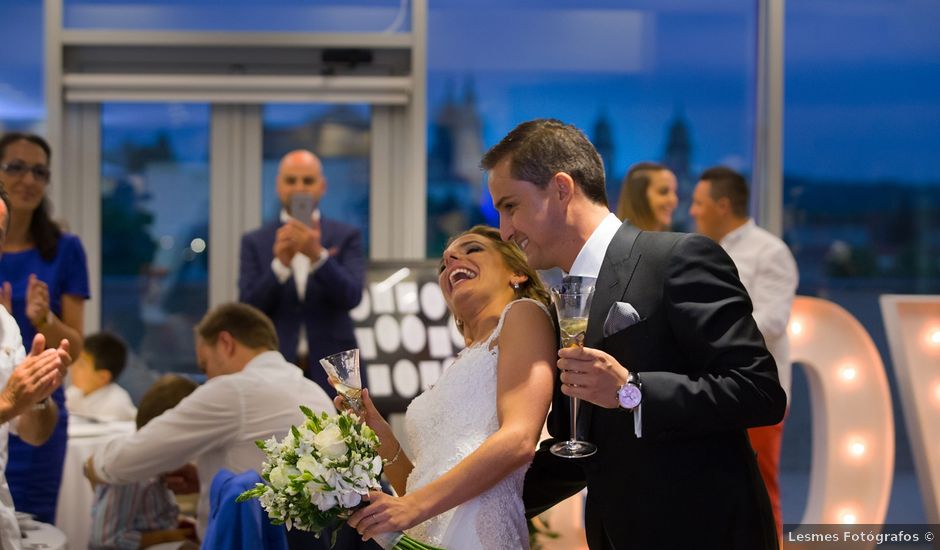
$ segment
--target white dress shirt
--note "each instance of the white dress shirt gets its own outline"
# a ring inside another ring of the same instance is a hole
[[[609,245],[622,224],[621,220],[613,213],[609,213],[595,229],[580,251],[574,262],[570,271],[567,275],[597,278]]]
[[[88,418],[104,421],[135,421],[137,410],[126,390],[113,382],[108,384],[86,395],[82,390],[75,386],[70,386],[65,390],[66,406],[70,414],[74,414]]]
[[[278,257],[272,259],[271,268],[280,284],[284,284],[293,274],[299,300],[303,302],[305,298],[305,292],[308,278],[330,257],[327,248],[322,248],[319,259],[312,263],[310,258],[304,254],[298,252],[292,257],[290,266],[284,265]],[[308,353],[309,347],[306,335],[305,325],[301,322],[297,350],[299,357]],[[287,223],[292,217],[282,208],[280,215],[280,222]],[[319,221],[321,216],[319,209],[315,209],[311,216],[314,222]]]
[[[780,382],[789,399],[791,380],[791,370],[787,326],[798,282],[798,270],[794,257],[785,243],[773,234],[756,225],[750,218],[745,224],[726,235],[720,243],[735,263],[739,276],[753,303],[753,316],[777,365]]]
[[[595,229],[578,254],[568,275],[597,278],[603,263],[608,247],[622,224],[621,220],[613,213],[609,213]],[[633,410],[634,426],[634,433],[637,438],[642,437],[642,403]],[[629,370],[628,366],[623,366]]]
[[[15,424],[15,420],[0,424],[0,550],[17,550],[21,548],[21,539],[20,532],[14,511],[14,505],[5,476],[5,468],[8,458],[8,435],[10,431],[11,424]],[[5,307],[0,306],[0,391],[4,388],[14,368],[25,359],[25,353],[19,328],[15,320]]]
[[[94,453],[95,472],[103,481],[114,484],[124,484],[146,480],[163,473],[175,470],[190,462],[194,462],[198,470],[200,484],[200,498],[197,510],[199,536],[204,534],[209,515],[209,495],[212,479],[223,468],[239,473],[249,470],[260,471],[264,456],[255,444],[256,440],[285,436],[292,425],[298,425],[305,420],[299,405],[306,405],[315,412],[335,412],[334,405],[323,389],[303,376],[303,372],[276,351],[269,351],[256,356],[238,373],[217,376],[209,380],[172,409],[155,418],[133,435],[113,440]]]

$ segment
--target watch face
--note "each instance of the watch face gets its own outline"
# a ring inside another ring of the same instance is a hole
[[[640,404],[642,396],[641,390],[636,385],[630,384],[625,384],[619,391],[619,400],[621,407],[631,409]]]

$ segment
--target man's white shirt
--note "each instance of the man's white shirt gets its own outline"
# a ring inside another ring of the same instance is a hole
[[[787,327],[794,297],[798,283],[798,270],[794,257],[785,243],[778,237],[756,225],[750,218],[745,224],[726,235],[720,243],[732,259],[738,271],[740,280],[750,296],[753,306],[753,316],[777,365],[780,383],[789,398],[791,382],[791,369]]]
[[[115,383],[110,383],[85,396],[83,391],[75,386],[70,386],[65,390],[66,402],[66,407],[70,413],[89,418],[105,421],[135,421],[137,411],[127,391]]]
[[[306,287],[309,276],[322,266],[330,256],[327,248],[322,248],[320,256],[316,262],[312,262],[310,258],[304,254],[298,252],[292,257],[290,266],[286,266],[276,257],[272,258],[271,268],[278,282],[283,284],[293,275],[299,300],[304,302]],[[297,351],[298,355],[307,355],[309,346],[306,334],[305,325],[301,322]],[[293,218],[282,208],[280,215],[280,222],[286,223]],[[311,217],[313,221],[319,221],[321,217],[319,209],[313,212]]]
[[[609,213],[592,233],[580,251],[567,275],[597,278],[601,268],[608,247],[622,224],[615,214]]]
[[[113,440],[94,454],[95,472],[103,481],[114,484],[125,484],[149,479],[194,461],[199,472],[200,498],[197,511],[200,536],[204,533],[209,515],[209,491],[213,477],[223,468],[239,473],[249,470],[260,471],[264,456],[254,443],[274,436],[283,437],[292,425],[297,425],[305,420],[298,406],[306,405],[315,412],[336,412],[332,401],[318,384],[304,378],[302,371],[284,359],[280,352],[270,351],[256,356],[238,373],[218,376],[209,380],[172,409],[157,417],[131,436]]]
[[[21,548],[20,532],[14,511],[14,505],[5,476],[5,469],[8,458],[8,436],[12,424],[16,425],[14,421],[0,424],[0,550],[12,550]],[[5,307],[0,306],[0,389],[4,388],[15,367],[25,359],[25,353],[19,328],[15,320]]]

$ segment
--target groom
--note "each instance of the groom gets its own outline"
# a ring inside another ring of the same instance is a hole
[[[561,349],[549,431],[555,439],[568,439],[568,395],[585,400],[578,422],[579,436],[598,445],[596,456],[579,459],[558,459],[546,450],[554,440],[542,445],[526,478],[524,495],[528,513],[534,516],[587,486],[586,525],[588,543],[591,549],[754,549],[778,548],[771,507],[745,430],[750,427],[775,424],[783,417],[787,399],[778,381],[776,367],[751,316],[751,302],[730,259],[715,242],[697,235],[640,231],[628,223],[622,224],[608,209],[602,160],[582,131],[556,120],[540,119],[521,124],[484,155],[482,165],[488,172],[488,186],[499,215],[502,239],[515,241],[526,253],[530,264],[537,269],[560,267],[569,275],[597,277],[584,349]]]

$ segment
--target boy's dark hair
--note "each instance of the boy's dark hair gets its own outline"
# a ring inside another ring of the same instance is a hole
[[[156,417],[173,408],[199,387],[193,380],[177,375],[167,374],[157,380],[148,390],[141,399],[136,418],[137,429],[139,429]]]
[[[92,358],[95,370],[108,370],[111,374],[111,381],[115,383],[124,370],[127,357],[127,346],[119,337],[112,333],[106,332],[100,332],[84,338],[84,349]]]

